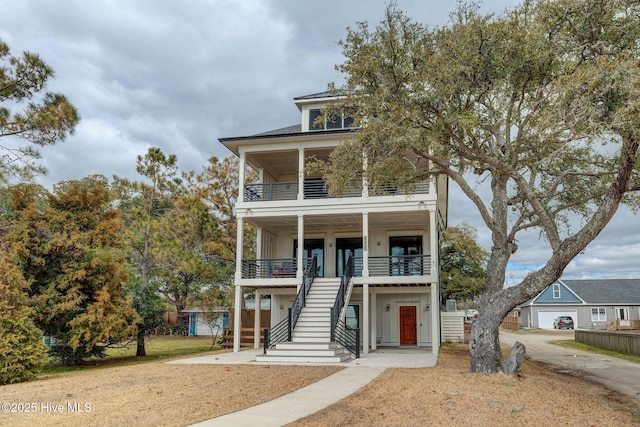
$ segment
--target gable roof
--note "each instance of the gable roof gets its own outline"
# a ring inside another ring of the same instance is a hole
[[[560,284],[560,298],[553,298],[553,284],[544,289],[540,294],[523,304],[523,306],[530,305],[577,304],[585,305],[604,304],[640,305],[640,279],[594,279],[580,280],[560,279],[554,283]]]
[[[585,302],[564,284],[560,281],[557,281],[543,290],[538,296],[533,299],[533,302],[537,304],[581,304]],[[554,288],[554,284],[558,284],[558,296],[555,296]]]
[[[588,304],[640,304],[640,279],[591,279],[589,280],[561,280],[565,285],[578,295]]]

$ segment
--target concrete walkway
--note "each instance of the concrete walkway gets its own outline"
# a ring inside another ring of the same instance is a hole
[[[354,359],[349,362],[338,364],[316,364],[320,365],[343,366],[345,369],[305,387],[265,403],[193,425],[200,427],[218,426],[251,427],[258,425],[262,427],[271,427],[282,426],[314,413],[348,396],[380,375],[388,367],[411,368],[434,367],[438,358],[429,351],[410,349],[379,349],[358,359]],[[166,362],[172,364],[250,364],[257,365],[268,364],[255,362],[255,356],[263,350],[248,350],[235,353],[223,353]],[[285,363],[276,363],[282,365],[292,365]],[[310,366],[314,364],[296,364]]]
[[[220,426],[225,427],[253,427],[258,425],[262,427],[273,427],[282,426],[316,412],[335,403],[343,398],[348,396],[377,377],[385,368],[376,368],[345,369],[305,387],[275,399],[253,407],[196,424],[193,426],[204,427]]]

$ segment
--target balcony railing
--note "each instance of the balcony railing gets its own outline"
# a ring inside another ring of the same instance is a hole
[[[430,274],[430,255],[405,255],[401,256],[369,256],[369,276],[418,276]],[[293,258],[280,258],[278,259],[242,259],[242,279],[288,278],[296,278],[297,260]],[[361,278],[363,267],[363,257],[353,257],[353,276]],[[312,259],[304,257],[303,271],[306,275]]]
[[[375,256],[369,257],[369,272],[370,276],[418,276],[430,274],[430,255],[405,255],[401,256]]]
[[[290,200],[296,200],[298,191],[298,184],[295,180],[290,182],[277,182],[261,184],[249,184],[245,185],[244,202],[263,201]]]
[[[292,278],[296,277],[297,266],[297,262],[296,258],[281,258],[277,259],[242,259],[242,279],[271,278]],[[309,267],[313,263],[313,258],[303,258],[303,272],[306,276]],[[316,271],[314,277],[318,277],[319,269],[316,262],[315,267]]]
[[[268,278],[296,278],[297,262],[296,258],[282,258],[280,259],[242,259],[242,269],[241,271],[243,279]]]
[[[261,184],[245,184],[244,202],[267,201],[297,200],[298,182],[294,181],[288,182],[277,182]],[[319,179],[309,179],[304,181],[304,199],[312,199],[333,198],[329,195],[325,180]],[[369,196],[375,196],[406,195],[408,193],[399,187],[391,185],[384,185],[373,188],[369,188]],[[354,184],[347,189],[343,194],[338,197],[342,198],[362,197],[362,180],[357,180]],[[423,181],[416,184],[412,189],[411,194],[429,194],[429,181]]]

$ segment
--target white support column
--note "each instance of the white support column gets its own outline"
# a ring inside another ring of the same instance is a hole
[[[371,309],[370,307],[371,313],[371,351],[376,350],[377,346],[377,295],[374,287],[374,291],[371,294]]]
[[[243,247],[243,218],[239,216],[237,219],[237,229],[236,258],[235,279],[236,283],[242,279],[242,269]]]
[[[369,228],[368,213],[364,212],[363,214],[363,266],[362,277],[369,277]]]
[[[260,339],[262,327],[261,322],[260,324],[261,318],[261,293],[257,288],[255,291],[255,306],[254,329],[254,349],[260,349]]]
[[[238,177],[239,175],[238,201],[244,201],[245,174],[246,166],[246,154],[244,151],[240,151],[239,168]]]
[[[439,293],[439,283],[431,283],[431,297],[430,306],[432,329],[432,350],[434,355],[438,355],[440,343],[440,315],[439,304],[440,300]]]
[[[363,354],[369,354],[369,338],[370,330],[369,325],[370,321],[369,310],[369,284],[365,283],[363,285],[363,298],[362,296],[363,304],[363,329],[362,333],[363,341],[362,345],[363,349]]]
[[[235,289],[234,314],[234,339],[233,352],[239,352],[240,349],[241,331],[242,326],[241,321],[242,287],[236,284]]]
[[[233,351],[238,352],[240,348],[241,330],[241,321],[242,287],[237,283],[242,279],[243,233],[243,218],[238,216],[237,223],[237,237],[236,260],[235,283],[234,328],[234,342]]]
[[[440,282],[438,264],[439,266],[438,251],[438,236],[436,212],[432,210],[429,213],[429,231],[430,253],[430,275],[435,278],[431,283],[431,299],[430,304],[432,331],[432,350],[434,355],[438,355],[440,343],[440,299],[439,290]]]
[[[298,153],[298,187],[297,200],[300,201],[304,200],[304,193],[305,165],[304,148],[299,148]]]
[[[438,256],[438,239],[437,222],[436,213],[433,209],[429,213],[429,233],[430,255],[430,275],[435,278],[439,283],[438,272],[438,267],[439,263]]]
[[[297,229],[298,237],[297,235],[298,243],[296,258],[297,256],[297,267],[296,278],[303,278],[303,268],[304,240],[304,215],[298,215],[298,225]]]
[[[263,232],[262,227],[256,227],[256,259],[262,259],[263,257]]]

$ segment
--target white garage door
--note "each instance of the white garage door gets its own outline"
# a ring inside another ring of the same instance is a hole
[[[578,323],[576,310],[565,310],[561,311],[538,311],[538,327],[544,329],[553,329],[554,319],[560,316],[571,316],[574,321],[574,327],[577,327]]]

